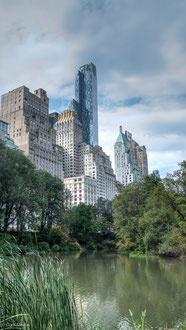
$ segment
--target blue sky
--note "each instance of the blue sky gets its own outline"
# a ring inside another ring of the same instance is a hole
[[[98,86],[99,118],[99,143],[110,156],[114,166],[113,146],[118,134],[120,125],[133,134],[133,138],[141,145],[145,145],[147,149],[149,162],[149,170],[159,169],[162,176],[177,169],[177,163],[186,158],[186,40],[185,36],[186,26],[186,0],[180,0],[86,0],[5,0],[0,0],[0,40],[1,44],[0,61],[0,94],[22,85],[26,85],[32,91],[40,87],[47,90],[50,101],[50,111],[63,111],[74,94],[74,78],[76,70],[82,65],[91,61],[97,66]]]

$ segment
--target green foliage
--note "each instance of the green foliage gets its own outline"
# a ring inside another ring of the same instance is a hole
[[[81,249],[81,247],[79,243],[78,242],[74,242],[72,243],[68,243],[68,247],[69,251],[80,251]]]
[[[116,250],[116,242],[113,240],[106,239],[108,240],[104,240],[103,243],[104,248],[114,250]]]
[[[50,247],[48,243],[46,242],[40,242],[38,245],[38,249],[41,251],[50,251]]]
[[[9,241],[1,240],[0,243],[0,254],[7,255],[20,254],[21,250],[20,252],[19,246],[14,243]]]
[[[52,247],[52,251],[55,252],[59,252],[61,250],[59,245],[58,244],[54,244]]]
[[[68,235],[66,227],[63,225],[54,225],[51,229],[49,235],[50,244],[66,244],[68,240]]]
[[[63,272],[63,266],[61,262],[56,259],[48,257],[43,257],[36,256],[34,262],[32,263],[23,258],[0,259],[0,320],[0,329],[19,329],[20,325],[25,325],[26,328],[35,330],[42,329],[79,329],[80,327],[77,310],[72,289],[68,284]]]
[[[118,241],[117,246],[120,251],[129,251],[137,250],[147,254],[179,255],[185,252],[185,243],[186,225],[184,212],[186,199],[186,174],[186,163],[182,162],[180,170],[176,171],[172,176],[168,175],[166,179],[162,181],[153,175],[145,177],[143,181],[138,183],[132,184],[124,188],[119,195],[115,197],[113,202],[114,218],[114,225],[115,231]]]
[[[96,250],[96,246],[94,242],[90,241],[89,241],[86,246],[88,250],[92,251]]]
[[[84,244],[90,241],[95,241],[97,232],[97,224],[94,217],[93,207],[90,205],[86,205],[82,203],[72,209],[72,218],[70,226],[70,231],[73,238],[74,238],[80,243]]]
[[[16,224],[18,230],[22,232],[25,228],[26,224],[28,228],[39,229],[41,233],[46,226],[49,230],[54,224],[59,224],[63,223],[64,211],[64,203],[68,196],[64,188],[63,182],[58,178],[51,175],[47,172],[37,171],[32,163],[23,155],[19,151],[8,148],[2,143],[0,141],[0,230],[6,232],[9,226],[13,224]]]
[[[163,243],[161,245],[159,249],[159,254],[163,256],[171,256],[175,257],[186,253],[186,237],[182,235],[179,229],[177,228],[175,228],[171,230],[171,231],[164,235],[163,239]]]
[[[135,320],[133,314],[131,310],[129,308],[130,318],[131,316],[132,329],[136,330],[139,329],[143,330],[147,329],[146,316],[146,310],[143,311],[140,316],[141,320],[141,322],[140,322],[137,320]]]
[[[111,225],[113,222],[113,217],[112,206],[112,202],[110,200],[106,200],[100,197],[97,202],[96,207],[96,216],[98,217],[102,216],[107,219],[107,220]]]

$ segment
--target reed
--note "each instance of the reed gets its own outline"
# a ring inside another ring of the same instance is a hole
[[[68,283],[63,271],[63,264],[58,260],[48,256],[36,256],[30,260],[24,257],[20,258],[13,257],[0,259],[0,329],[21,329],[44,330],[53,329],[57,330],[66,329],[80,329],[77,310],[73,293],[73,289]]]

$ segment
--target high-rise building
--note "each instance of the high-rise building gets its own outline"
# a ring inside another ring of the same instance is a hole
[[[135,149],[136,153],[137,161],[139,169],[140,169],[141,175],[143,177],[148,175],[148,165],[147,154],[145,146],[141,146],[137,145]]]
[[[64,182],[65,188],[69,190],[71,194],[71,199],[70,197],[67,201],[67,207],[69,208],[73,208],[71,207],[76,206],[81,203],[84,203],[88,205],[95,205],[97,200],[97,193],[96,184],[97,186],[96,180],[91,178],[84,175],[80,175],[82,176],[69,177],[64,179]]]
[[[133,140],[132,135],[131,133],[126,130],[125,133],[134,151],[136,159],[136,161],[140,171],[141,177],[147,176],[148,174],[148,165],[147,154],[145,146],[139,146],[139,144],[135,141]]]
[[[89,63],[80,67],[76,74],[75,81],[75,98],[78,105],[76,104],[76,110],[78,114],[78,118],[82,124],[83,130],[83,140],[84,142],[93,146],[98,145],[98,118],[97,95],[97,82],[96,67],[93,63]]]
[[[152,173],[153,174],[158,178],[160,179],[160,175],[159,170],[153,170]]]
[[[125,131],[125,135],[122,131],[122,126],[120,126],[119,136],[118,137],[114,146],[115,165],[116,179],[117,181],[125,186],[131,183],[140,181],[141,179],[141,175],[140,170],[138,166],[137,159],[135,153],[135,144],[136,144],[134,140],[132,140],[132,136],[130,132]]]
[[[84,142],[82,136],[82,125],[77,117],[77,113],[73,110],[65,110],[59,117],[59,119],[54,126],[57,134],[57,144],[63,147],[63,166],[64,170],[65,184],[72,184],[74,181],[69,178],[72,177],[83,176],[92,179],[91,184],[92,186],[94,181],[96,182],[96,195],[90,188],[90,196],[84,199],[86,203],[94,202],[100,197],[111,200],[115,194],[115,175],[114,175],[110,159],[104,152],[101,147],[97,146],[94,147]],[[77,203],[81,200],[76,198],[78,196],[82,197],[82,192],[78,191],[80,185],[74,185],[77,189],[76,194],[72,188],[71,190],[72,196],[72,200]],[[88,184],[86,180],[84,182]]]
[[[63,163],[64,177],[68,177],[77,175],[79,171],[78,172],[78,167],[79,165],[77,161],[78,153],[78,146],[82,141],[82,125],[80,122],[77,118],[77,113],[73,110],[65,110],[60,116],[59,114],[59,119],[54,126],[56,130],[56,140],[58,145],[62,147],[63,147]]]
[[[34,94],[30,92],[28,88],[24,86],[21,86],[1,96],[1,106],[0,119],[8,123],[10,137],[14,140],[15,143],[35,165],[37,169],[44,170],[62,179],[63,179],[62,156],[62,148],[56,144],[56,131],[51,126],[48,113],[49,113],[49,99],[46,92],[41,88],[36,90]]]

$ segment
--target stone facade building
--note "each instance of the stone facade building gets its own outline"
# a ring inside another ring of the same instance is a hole
[[[65,110],[59,117],[59,119],[54,126],[56,130],[57,136],[57,142],[63,149],[63,164],[65,180],[66,183],[66,179],[70,180],[70,177],[83,176],[88,177],[96,181],[96,197],[92,198],[90,199],[94,201],[100,198],[112,200],[115,194],[115,176],[111,164],[110,158],[104,152],[101,147],[97,146],[94,147],[87,143],[83,142],[82,130],[82,126],[81,122],[77,119],[77,113],[73,110]],[[72,194],[72,198],[74,199],[73,190],[71,190]],[[90,200],[86,202],[90,202]]]
[[[80,175],[82,176],[77,176],[65,178],[64,180],[65,188],[69,190],[71,193],[71,197],[68,201],[67,204],[68,202],[67,208],[71,208],[74,206],[76,206],[81,203],[84,203],[88,205],[95,205],[97,200],[97,188],[96,190],[97,185],[96,180],[91,178],[84,175]]]
[[[56,144],[56,131],[51,126],[49,118],[49,99],[46,92],[42,88],[38,89],[32,94],[27,87],[21,86],[1,96],[1,106],[0,119],[9,123],[9,134],[16,144],[39,170],[44,170],[63,180],[62,155],[62,148]]]

